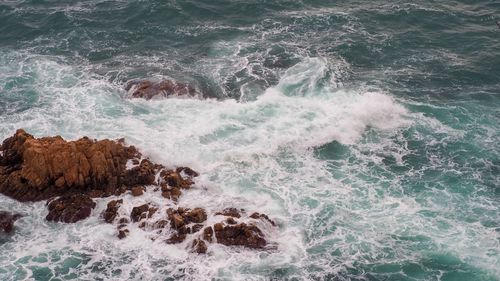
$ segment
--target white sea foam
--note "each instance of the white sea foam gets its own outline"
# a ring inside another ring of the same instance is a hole
[[[420,239],[430,247],[444,247],[464,260],[476,260],[476,264],[488,268],[499,263],[479,250],[484,248],[495,249],[499,243],[492,229],[476,224],[472,233],[451,217],[438,218],[452,226],[444,230],[435,220],[426,219],[422,212],[440,213],[446,207],[438,204],[441,197],[454,196],[432,188],[435,197],[424,200],[405,195],[401,178],[395,177],[386,169],[386,178],[373,174],[374,167],[384,169],[383,161],[393,156],[401,167],[412,152],[402,131],[416,123],[453,136],[455,131],[429,118],[411,113],[388,93],[338,88],[334,85],[318,86],[331,62],[320,58],[303,58],[300,63],[286,71],[277,86],[268,89],[254,101],[242,103],[230,99],[222,101],[189,99],[143,100],[123,100],[123,89],[82,71],[44,57],[27,57],[20,66],[5,69],[3,78],[27,72],[35,80],[31,86],[37,97],[37,107],[1,116],[0,138],[8,137],[19,127],[38,136],[59,134],[71,140],[84,135],[94,138],[126,138],[127,143],[135,145],[147,156],[160,163],[170,166],[188,165],[201,173],[194,189],[184,192],[179,201],[179,206],[202,207],[211,213],[226,207],[236,207],[268,214],[280,224],[278,229],[260,225],[271,243],[277,245],[276,250],[262,252],[211,244],[207,255],[193,255],[185,251],[191,241],[168,246],[151,231],[132,227],[130,237],[118,241],[115,227],[102,222],[97,215],[105,208],[107,200],[100,200],[90,219],[71,225],[48,223],[43,219],[47,212],[43,203],[24,204],[2,197],[0,202],[27,215],[17,223],[19,231],[11,238],[14,243],[1,244],[5,257],[0,264],[11,273],[17,269],[28,278],[35,265],[49,267],[54,273],[65,259],[82,260],[82,265],[72,267],[66,275],[74,273],[82,279],[162,279],[166,276],[189,280],[216,278],[227,280],[260,280],[281,270],[290,276],[327,277],[329,273],[347,277],[350,268],[376,260],[390,263],[396,260],[420,260],[422,254],[401,241],[405,239]],[[171,205],[151,189],[142,197],[127,196],[121,212],[129,213],[133,206],[152,201],[163,211]],[[332,143],[349,151],[348,158],[328,162],[317,158],[313,149]],[[47,262],[37,263],[32,257],[48,255]],[[210,216],[207,223],[215,222],[218,218]],[[468,242],[451,244],[450,239]],[[51,255],[60,256],[60,260],[51,260]],[[365,135],[374,135],[374,141]],[[25,263],[19,261],[28,256]]]

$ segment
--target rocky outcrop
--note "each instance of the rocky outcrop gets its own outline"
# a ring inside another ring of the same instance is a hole
[[[96,204],[88,195],[82,194],[75,194],[73,195],[65,195],[53,200],[48,203],[48,208],[49,212],[47,216],[46,215],[46,220],[51,221],[58,222],[73,223],[85,219],[90,216],[92,209],[95,209]]]
[[[142,98],[148,100],[154,98],[159,98],[173,96],[186,96],[190,97],[201,96],[201,94],[193,87],[187,84],[174,81],[170,80],[152,81],[148,80],[134,80],[127,83],[124,90],[127,90],[132,98]]]
[[[14,227],[14,222],[21,217],[23,217],[19,214],[15,214],[8,212],[4,211],[0,211],[0,231],[6,233],[10,233],[13,231]]]
[[[216,223],[213,227],[216,239],[218,243],[228,246],[244,246],[250,248],[262,248],[266,246],[267,242],[264,238],[262,231],[256,226],[252,224],[248,225],[244,223],[233,225],[226,225],[223,223]]]
[[[135,168],[127,169],[127,162],[132,159],[137,159],[141,157],[140,153],[132,146],[126,146],[120,141],[103,140],[97,141],[85,137],[75,141],[66,141],[59,136],[53,137],[36,138],[22,130],[18,130],[15,135],[5,140],[1,147],[3,156],[0,165],[0,192],[20,201],[33,201],[45,199],[74,192],[81,192],[94,190],[101,191],[100,195],[111,195],[118,191],[120,187],[153,184],[156,166],[147,160],[142,160]]]

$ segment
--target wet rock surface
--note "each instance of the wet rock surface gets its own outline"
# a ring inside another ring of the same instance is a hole
[[[109,202],[108,201],[107,207],[104,211],[102,215],[102,216],[107,223],[111,223],[115,220],[119,208],[123,202],[122,198],[118,200],[113,200]]]
[[[16,220],[22,217],[20,214],[17,214],[4,211],[0,211],[0,232],[9,233],[11,233],[14,229],[14,224]]]
[[[93,191],[95,195],[105,196],[121,192],[120,187],[126,187],[153,184],[156,167],[146,160],[142,161],[139,166],[129,170],[126,166],[128,160],[140,157],[140,153],[132,146],[125,146],[122,142],[107,140],[96,141],[85,137],[75,141],[66,141],[59,136],[53,137],[36,138],[22,130],[18,130],[15,135],[5,140],[1,147],[3,156],[0,160],[0,192],[19,201],[37,201],[74,192]]]
[[[46,215],[46,220],[51,221],[58,222],[73,223],[85,219],[90,216],[92,209],[95,208],[96,204],[88,195],[80,194],[74,195],[65,195],[53,200],[48,203],[48,208],[49,212],[47,216]]]
[[[206,253],[213,242],[229,246],[240,246],[255,249],[265,249],[268,244],[260,227],[270,228],[276,225],[267,215],[259,213],[248,214],[245,210],[232,207],[209,213],[203,208],[186,208],[177,206],[177,202],[184,191],[194,188],[194,177],[200,176],[197,172],[188,167],[169,169],[145,159],[133,146],[125,146],[122,140],[92,140],[85,137],[75,141],[66,141],[60,137],[35,138],[22,130],[18,130],[15,135],[5,140],[0,147],[0,192],[20,201],[34,201],[47,199],[48,221],[70,223],[78,222],[89,217],[96,206],[93,197],[121,196],[107,202],[106,207],[100,215],[105,222],[115,225],[117,238],[126,239],[130,233],[130,229],[142,229],[145,233],[154,234],[153,240],[160,238],[168,244],[176,244],[183,243],[188,250],[195,253]],[[0,230],[11,232],[18,215],[0,211]],[[157,201],[152,202],[141,198],[150,198],[149,192],[157,192],[165,198],[165,205]],[[125,200],[138,200],[143,203],[130,208]]]
[[[256,226],[252,224],[248,225],[244,223],[233,225],[225,225],[222,223],[218,223],[214,225],[214,233],[218,243],[228,246],[244,246],[250,248],[262,248],[266,246],[267,242],[264,238],[262,231]]]
[[[201,94],[193,87],[187,84],[169,80],[154,81],[148,80],[134,80],[128,82],[125,87],[125,90],[129,92],[132,98],[142,98],[148,100],[154,98],[162,98],[172,96],[186,96],[190,97],[201,96]]]

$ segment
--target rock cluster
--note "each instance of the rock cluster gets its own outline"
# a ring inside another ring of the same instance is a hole
[[[125,88],[130,94],[132,98],[142,98],[148,100],[154,98],[158,98],[172,96],[188,96],[190,97],[201,96],[199,92],[193,87],[187,84],[182,83],[170,80],[153,81],[147,80],[135,80],[128,82]]]
[[[248,214],[243,209],[229,208],[210,214],[205,209],[177,207],[177,202],[183,191],[194,187],[194,178],[198,176],[197,172],[187,167],[169,169],[143,158],[135,147],[125,145],[123,140],[92,140],[86,137],[73,141],[66,141],[59,136],[53,137],[36,138],[20,129],[11,137],[6,139],[0,147],[0,192],[20,201],[35,201],[48,199],[47,204],[48,212],[47,221],[72,223],[88,218],[97,205],[92,198],[119,195],[129,191],[133,197],[143,196],[148,187],[160,192],[167,202],[177,208],[167,208],[156,203],[147,202],[126,211],[122,208],[126,197],[109,201],[101,216],[104,221],[116,225],[118,239],[124,239],[129,235],[129,224],[136,224],[139,228],[156,231],[169,244],[182,243],[189,238],[191,250],[197,253],[206,253],[209,243],[217,243],[229,246],[242,246],[255,249],[265,248],[268,244],[261,229],[257,225],[275,226],[274,222],[265,214],[256,213]],[[0,211],[0,228],[5,232],[12,231],[14,221],[20,216]]]

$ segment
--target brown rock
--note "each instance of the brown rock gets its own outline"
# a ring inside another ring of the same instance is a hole
[[[201,96],[199,92],[194,88],[190,85],[169,80],[164,80],[156,82],[153,81],[143,80],[128,82],[125,88],[131,95],[132,98],[142,98],[148,100],[157,97],[180,96]]]
[[[199,231],[203,228],[203,224],[196,224],[192,226],[191,229],[191,233],[195,233]]]
[[[124,230],[119,230],[118,233],[118,237],[119,239],[123,239],[127,237],[129,233],[129,230],[127,229],[122,229]]]
[[[140,165],[129,170],[126,169],[127,160],[140,158],[140,153],[132,146],[128,147],[117,141],[105,140],[92,140],[86,137],[73,141],[66,141],[59,136],[53,137],[35,138],[20,129],[12,137],[5,139],[1,147],[2,157],[0,161],[0,192],[20,201],[32,201],[41,200],[72,193],[88,193],[93,197],[100,197],[125,192],[124,186],[128,187],[153,184],[156,172],[163,168],[145,159],[141,161]]]
[[[6,233],[11,233],[13,230],[14,226],[14,222],[22,216],[19,214],[14,214],[4,211],[0,211],[0,231],[2,231]]]
[[[131,219],[133,222],[137,222],[141,220],[142,219],[146,218],[147,214],[147,213],[149,210],[149,206],[148,204],[144,204],[140,206],[138,206],[133,208],[131,213],[130,215]]]
[[[206,227],[203,232],[203,239],[209,242],[212,242],[213,235],[213,231],[212,227]]]
[[[167,245],[168,244],[175,244],[180,243],[184,241],[186,237],[186,234],[175,234],[166,240]]]
[[[197,239],[193,241],[192,247],[194,251],[195,252],[200,254],[205,253],[206,253],[207,250],[207,246],[204,241],[200,239]]]
[[[107,223],[112,223],[116,217],[117,215],[117,213],[123,201],[124,200],[121,199],[117,200],[113,200],[109,202],[108,202],[106,210],[103,211],[102,216]]]
[[[233,225],[236,224],[237,224],[237,223],[234,218],[230,217],[226,219],[226,223],[229,224]]]
[[[138,196],[139,196],[143,195],[144,191],[144,188],[140,186],[134,186],[136,187],[132,187],[131,191],[132,195],[137,197]]]
[[[186,217],[188,222],[199,223],[203,222],[207,219],[207,215],[205,211],[201,208],[195,208],[191,210],[187,212],[188,213],[184,216]]]
[[[189,189],[194,183],[191,178],[191,177],[186,178],[186,179],[181,176],[180,172],[179,172],[171,170],[165,170],[161,171],[160,176],[168,186],[168,188],[170,188]],[[161,188],[164,192],[167,188]]]
[[[256,212],[250,215],[250,217],[254,219],[263,219],[269,222],[270,223],[272,224],[270,225],[276,226],[276,223],[267,216],[268,215],[262,214]]]
[[[180,228],[180,227],[184,226],[184,218],[179,214],[172,214],[174,215],[170,216],[171,222],[172,227],[176,229]]]
[[[240,218],[241,216],[239,211],[235,208],[227,208],[220,212],[218,212],[214,215],[222,215],[236,218]]]
[[[92,208],[95,208],[96,204],[88,195],[77,194],[73,195],[65,195],[58,198],[54,200],[50,201],[48,205],[49,213],[45,218],[49,221],[72,223],[82,220],[90,216]]]
[[[188,167],[178,167],[176,170],[177,173],[182,174],[180,173],[185,173],[187,176],[192,177],[198,177],[199,175],[199,173],[195,171]]]
[[[233,225],[223,226],[219,223],[214,226],[215,234],[218,243],[228,246],[242,246],[250,248],[264,248],[267,244],[260,229],[253,225],[248,225],[244,223]]]

